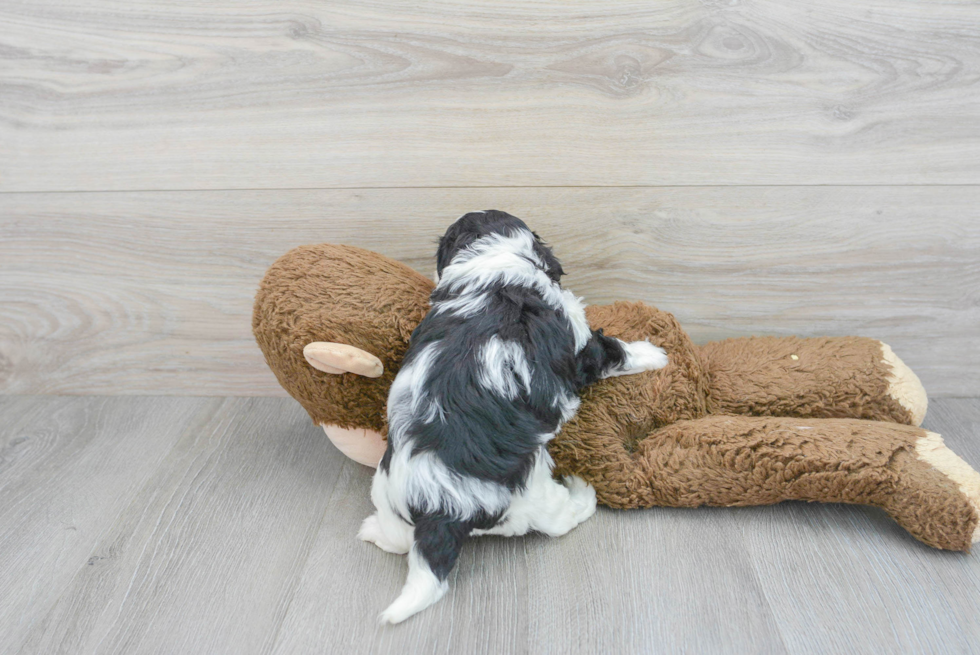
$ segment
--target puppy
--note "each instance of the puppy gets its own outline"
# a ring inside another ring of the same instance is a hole
[[[555,482],[547,444],[579,408],[578,392],[601,378],[663,368],[668,360],[663,350],[645,341],[626,343],[589,328],[581,301],[559,284],[564,270],[550,249],[520,219],[498,210],[465,214],[452,225],[438,243],[436,286],[430,297],[430,311],[411,336],[410,347],[388,395],[388,445],[373,480],[371,496],[377,512],[365,520],[358,536],[391,553],[408,554],[409,574],[400,595],[380,616],[381,622],[398,623],[440,599],[448,589],[447,578],[468,536],[481,534],[522,535],[532,530],[560,537],[595,513],[595,490],[576,476]]]

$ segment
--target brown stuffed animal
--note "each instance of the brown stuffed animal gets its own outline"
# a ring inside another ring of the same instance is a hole
[[[744,338],[695,346],[672,315],[637,302],[587,308],[590,325],[627,341],[646,339],[666,349],[671,362],[663,370],[603,380],[584,391],[579,412],[549,445],[559,475],[576,474],[594,485],[599,502],[615,508],[761,505],[790,500],[855,503],[881,507],[916,538],[939,549],[966,550],[980,538],[980,475],[944,445],[940,435],[919,428],[926,411],[927,397],[916,375],[882,342],[865,338]],[[261,284],[254,307],[253,330],[267,362],[285,389],[296,398],[342,452],[362,463],[376,466],[384,450],[386,397],[408,346],[410,335],[426,313],[432,282],[401,263],[359,248],[326,244],[296,248],[273,264]]]

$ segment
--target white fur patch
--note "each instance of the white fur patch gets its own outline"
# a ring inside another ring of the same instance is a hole
[[[523,535],[530,531],[536,531],[555,537],[563,535],[593,515],[596,507],[595,489],[576,476],[567,479],[563,485],[552,478],[553,461],[543,445],[538,453],[524,490],[515,494],[499,525],[487,530],[473,530],[473,536],[489,534],[507,536]]]
[[[576,395],[566,395],[559,393],[554,399],[551,406],[559,409],[561,413],[561,417],[554,433],[551,437],[560,432],[564,424],[570,420],[576,415],[581,403],[580,398]]]
[[[427,409],[423,417],[424,423],[433,423],[438,419],[441,423],[445,423],[446,421],[445,411],[438,400],[432,400],[429,404]]]
[[[626,352],[627,356],[622,368],[611,370],[605,373],[604,378],[634,374],[646,371],[662,369],[668,364],[668,358],[666,352],[661,348],[646,341],[636,341],[628,343],[621,342]]]
[[[451,263],[444,268],[439,283],[439,287],[448,287],[451,291],[460,294],[460,298],[436,303],[434,310],[445,304],[450,309],[455,305],[462,311],[471,309],[477,301],[474,297],[491,285],[497,283],[522,287],[538,291],[546,303],[555,309],[565,309],[567,300],[559,285],[552,280],[542,268],[544,264],[534,251],[534,238],[531,232],[522,230],[512,235],[494,234],[481,238],[455,255]]]
[[[492,336],[481,348],[479,357],[483,368],[480,372],[479,377],[480,382],[485,388],[499,394],[508,399],[516,398],[522,388],[529,393],[531,384],[531,372],[523,349],[517,342],[505,341],[496,336]]]
[[[467,247],[456,253],[449,265],[444,268],[440,281],[440,286],[448,285],[451,290],[457,291],[464,287],[477,288],[484,288],[499,280],[525,280],[534,272],[545,273],[539,269],[543,263],[534,251],[534,237],[529,231],[521,230],[511,235],[503,234],[493,234],[480,238]],[[549,284],[553,284],[551,280],[545,276]]]
[[[434,452],[428,451],[412,454],[413,444],[409,438],[399,444],[392,457],[387,475],[380,468],[375,478],[379,485],[379,497],[403,516],[410,516],[409,506],[423,512],[444,512],[460,520],[466,520],[482,510],[492,514],[506,509],[511,494],[504,485],[460,474],[450,470]]]
[[[404,432],[414,416],[419,415],[429,395],[425,392],[425,384],[429,371],[435,358],[439,353],[438,344],[430,344],[423,349],[411,364],[401,369],[393,382],[389,395],[387,409],[389,421],[389,439],[399,446]],[[433,412],[431,405],[427,410],[427,416]],[[435,411],[440,411],[436,406]]]
[[[580,398],[575,395],[568,395],[560,398],[559,402],[562,415],[561,424],[570,420],[576,415],[581,403]]]
[[[569,290],[563,290],[562,295],[562,307],[572,326],[575,340],[575,349],[576,353],[582,350],[591,337],[592,332],[585,313],[585,304],[583,300],[577,297]]]
[[[452,299],[435,302],[431,310],[436,314],[445,312],[449,312],[461,317],[466,318],[473,316],[483,311],[489,301],[489,295],[482,291],[476,291],[472,292],[465,292]]]
[[[373,543],[383,550],[395,554],[405,554],[410,550],[414,536],[414,527],[394,517],[386,517],[383,523],[379,512],[375,512],[364,520],[357,536],[362,540]]]

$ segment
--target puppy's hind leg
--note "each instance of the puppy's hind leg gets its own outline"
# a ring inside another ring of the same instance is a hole
[[[413,527],[405,521],[392,509],[388,497],[388,476],[386,471],[379,469],[376,473],[372,482],[371,497],[377,511],[364,520],[358,534],[359,539],[373,543],[386,552],[397,554],[404,554],[409,552],[413,538]]]
[[[444,515],[423,515],[415,518],[415,540],[408,555],[409,573],[400,595],[379,617],[380,622],[394,624],[402,621],[440,600],[448,589],[447,576],[455,565],[469,529],[467,525]]]
[[[596,508],[596,496],[594,488],[578,477],[569,476],[561,483],[552,478],[553,461],[546,449],[542,446],[522,493],[514,497],[502,521],[496,527],[483,531],[474,531],[475,535],[479,534],[509,536],[518,536],[534,530],[555,537],[565,534],[592,516]]]
[[[389,511],[384,513],[379,510],[365,519],[362,524],[357,536],[361,540],[373,543],[384,551],[395,554],[405,554],[409,552],[413,537],[413,528]]]

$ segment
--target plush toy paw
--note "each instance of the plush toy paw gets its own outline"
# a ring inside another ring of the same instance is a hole
[[[909,412],[912,425],[921,426],[928,408],[928,400],[926,392],[921,382],[917,376],[892,350],[887,344],[880,342],[882,350],[882,361],[892,369],[887,377],[888,386],[888,393]]]
[[[965,461],[948,448],[939,434],[926,431],[924,437],[917,440],[915,447],[918,459],[926,462],[946,476],[958,489],[972,509],[974,516],[973,530],[964,549],[969,549],[969,544],[980,543],[980,492],[980,474]],[[930,495],[934,498],[950,493],[949,489],[943,488]],[[953,506],[951,501],[948,505]]]

